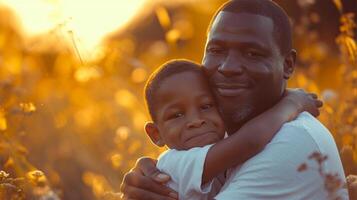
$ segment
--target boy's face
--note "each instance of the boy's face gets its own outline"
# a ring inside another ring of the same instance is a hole
[[[164,80],[157,92],[156,113],[156,120],[155,125],[159,134],[159,139],[162,144],[166,144],[169,148],[181,150],[185,150],[195,147],[200,147],[217,142],[223,138],[225,130],[224,127],[223,122],[218,112],[210,90],[204,76],[194,72],[183,72],[171,76]]]

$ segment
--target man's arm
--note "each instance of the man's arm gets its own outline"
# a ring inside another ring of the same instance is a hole
[[[278,103],[270,109],[246,123],[244,126],[229,137],[217,143],[211,147],[207,154],[202,179],[202,183],[206,183],[227,169],[237,165],[241,164],[261,151],[265,146],[275,135],[282,126],[285,123],[292,120],[303,111],[307,111],[316,116],[318,115],[318,109],[322,104],[322,102],[318,100],[315,95],[306,93],[302,90],[290,90],[287,95]]]
[[[163,184],[167,183],[171,178],[165,174],[160,172],[156,167],[156,160],[146,157],[139,158],[134,168],[130,172],[126,173],[123,179],[120,189],[123,194],[123,199],[129,199],[152,200],[173,200],[178,199],[178,195],[175,191],[168,187]]]

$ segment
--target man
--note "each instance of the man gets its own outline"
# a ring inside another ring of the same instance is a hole
[[[286,13],[276,4],[268,0],[237,0],[228,2],[219,9],[214,17],[210,26],[203,61],[203,65],[206,71],[214,92],[226,126],[228,135],[235,132],[246,122],[276,104],[282,97],[286,86],[286,82],[293,73],[296,56],[296,51],[292,49],[291,28]],[[314,118],[306,113],[302,113],[297,119],[290,123],[286,123],[273,139],[262,152],[247,161],[243,165],[229,171],[225,184],[216,199],[328,199],[348,199],[347,189],[342,188],[342,183],[346,183],[342,166],[334,140],[328,130]],[[157,171],[151,159],[142,159],[138,163],[136,168],[125,176],[121,189],[127,199],[172,199],[177,196],[169,189],[159,184],[164,182],[167,177]],[[331,185],[330,175],[335,175],[335,187],[324,187]],[[298,173],[298,166],[307,166],[306,170]]]

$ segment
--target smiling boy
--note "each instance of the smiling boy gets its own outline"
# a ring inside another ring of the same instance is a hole
[[[242,163],[262,150],[284,123],[292,120],[301,112],[306,110],[315,115],[319,114],[317,108],[322,105],[320,101],[301,91],[290,91],[277,105],[250,121],[232,136],[224,140],[225,128],[201,66],[190,61],[184,60],[174,60],[166,63],[151,75],[145,88],[145,95],[148,109],[153,121],[146,124],[145,129],[148,135],[157,146],[166,146],[171,149],[160,155],[157,165],[158,169],[170,175],[172,180],[167,184],[179,193],[179,199],[213,199],[223,185],[224,173],[229,168]]]

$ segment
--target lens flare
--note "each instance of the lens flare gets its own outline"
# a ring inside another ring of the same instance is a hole
[[[74,39],[80,46],[88,51],[96,46],[104,36],[125,26],[134,16],[138,14],[140,10],[144,5],[147,0],[132,0],[128,1],[124,0],[93,0],[89,1],[85,0],[25,0],[0,0],[0,4],[7,6],[14,10],[14,11],[19,18],[24,30],[27,35],[31,36],[55,30],[60,27],[66,32],[73,34]]]

